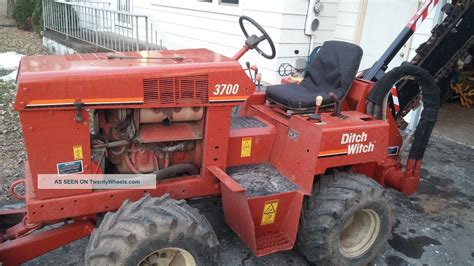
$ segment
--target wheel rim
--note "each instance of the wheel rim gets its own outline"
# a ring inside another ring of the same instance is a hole
[[[196,266],[196,262],[193,255],[189,252],[183,249],[174,247],[167,248],[161,249],[150,254],[138,263],[139,266]]]
[[[339,238],[339,249],[342,255],[346,257],[353,258],[361,255],[371,248],[378,236],[380,231],[380,218],[376,211],[369,209],[364,209],[355,213],[353,216],[346,220],[342,228]]]

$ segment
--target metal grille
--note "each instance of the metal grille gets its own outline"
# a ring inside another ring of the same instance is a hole
[[[144,97],[145,103],[158,103],[166,105],[170,104],[177,105],[200,104],[204,104],[208,103],[208,75],[198,75],[196,76],[187,76],[143,79]]]
[[[144,91],[144,95],[145,103],[153,103],[158,102],[159,98],[158,89],[158,80],[156,79],[144,79],[143,82]]]

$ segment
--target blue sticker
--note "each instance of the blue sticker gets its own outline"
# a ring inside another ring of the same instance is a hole
[[[290,128],[288,132],[288,137],[294,141],[296,141],[298,139],[299,135],[298,131],[295,130]]]
[[[60,163],[57,164],[57,167],[58,175],[66,175],[82,173],[83,171],[83,164],[82,160],[78,160],[80,161],[75,161]]]
[[[392,147],[388,147],[388,154],[391,155],[396,155],[398,154],[399,146],[390,146]]]

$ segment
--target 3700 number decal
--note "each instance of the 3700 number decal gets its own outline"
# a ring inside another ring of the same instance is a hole
[[[214,89],[213,95],[235,95],[238,93],[239,89],[239,84],[216,84],[215,87],[215,91]]]

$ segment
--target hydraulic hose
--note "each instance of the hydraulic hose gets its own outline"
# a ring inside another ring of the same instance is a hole
[[[386,110],[387,106],[387,102],[386,98],[393,85],[400,80],[409,77],[415,78],[421,88],[423,107],[420,120],[414,134],[414,140],[409,153],[409,159],[416,160],[422,160],[430,137],[433,129],[436,122],[440,106],[440,90],[436,83],[435,79],[424,69],[418,66],[413,65],[409,63],[405,63],[397,67],[387,73],[375,84],[368,97],[368,101],[366,109],[366,113],[371,115],[377,119],[385,119],[382,110]]]
[[[199,169],[195,166],[192,164],[186,163],[183,163],[179,164],[175,164],[166,168],[160,170],[156,172],[156,176],[157,180],[165,179],[167,178],[174,177],[185,174],[188,175],[195,175],[199,173]]]

